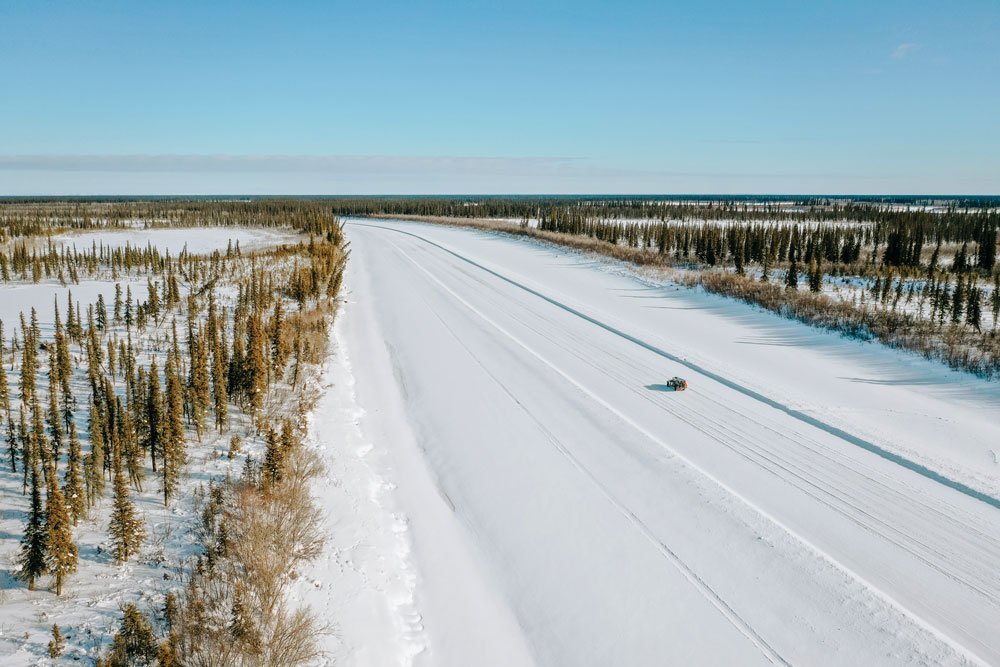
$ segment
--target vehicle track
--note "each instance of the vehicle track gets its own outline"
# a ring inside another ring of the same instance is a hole
[[[784,453],[794,455],[801,448],[829,462],[847,475],[862,477],[867,484],[885,491],[903,508],[917,507],[963,529],[953,533],[952,538],[966,540],[966,530],[997,549],[988,562],[995,563],[1000,556],[1000,537],[972,524],[973,517],[948,504],[949,513],[938,504],[924,502],[920,489],[876,470],[855,458],[851,458],[817,441],[806,432],[797,431],[794,439],[760,415],[749,415],[696,388],[687,392],[712,403],[712,417],[701,410],[693,410],[689,401],[684,411],[678,412],[667,397],[636,389],[646,368],[638,365],[632,358],[600,348],[569,330],[560,329],[557,336],[528,323],[517,310],[507,309],[505,314],[537,334],[551,340],[586,364],[617,380],[622,387],[634,392],[638,397],[655,404],[686,422],[690,421],[688,414],[696,414],[703,419],[697,423],[714,428],[726,428],[724,419],[719,419],[720,412],[727,412],[767,430],[776,438],[787,442],[793,447]],[[465,273],[464,276],[503,299],[502,293],[493,285],[472,273]],[[739,437],[757,441],[773,455],[779,452],[753,434],[734,427]],[[594,360],[596,355],[612,356],[615,364],[598,366]],[[579,348],[590,347],[588,352],[578,352],[560,341],[574,341]],[[882,493],[866,497],[873,502],[883,502],[887,500]],[[630,378],[620,373],[622,367],[629,367],[636,374]],[[805,457],[797,457],[799,464],[816,468]],[[543,316],[533,313],[543,326],[548,323]],[[502,308],[506,303],[499,299],[495,304]],[[867,493],[867,485],[858,489]],[[939,529],[940,523],[934,522],[934,527]],[[979,547],[978,543],[969,546]]]
[[[536,426],[548,442],[606,498],[661,554],[664,558],[684,576],[708,602],[712,605],[773,664],[790,665],[740,614],[661,539],[623,502],[610,490],[590,468],[580,461],[560,439],[556,437],[538,416],[520,400],[510,388],[490,370],[453,330],[443,318],[437,316],[438,320],[477,365],[501,390]],[[502,334],[513,339],[511,335],[450,289],[408,256],[403,250],[390,242],[400,255],[410,261],[434,283],[478,316],[486,321]]]
[[[650,432],[549,361],[542,355],[494,320],[463,298],[400,247],[393,243],[394,247],[419,270],[460,303],[559,375],[563,377],[580,391],[657,444],[746,504],[759,514],[784,530],[809,548],[927,629],[950,644],[964,654],[977,661],[982,661],[975,653],[899,603],[895,599],[837,560],[719,479]],[[812,497],[870,530],[875,531],[884,538],[933,567],[937,565],[926,560],[926,556],[915,552],[915,546],[929,550],[935,557],[948,558],[949,554],[934,551],[933,547],[913,541],[910,537],[897,531],[898,539],[906,538],[908,542],[893,541],[886,533],[878,530],[878,525],[885,529],[893,529],[885,521],[868,513],[845,497],[830,492],[820,479],[810,479],[806,476],[815,472],[803,469],[801,463],[776,461],[773,453],[744,447],[740,454],[758,465],[769,466],[772,473],[779,470],[793,477],[798,488]],[[362,225],[407,235],[445,252],[503,281],[537,296],[545,301],[598,326],[608,332],[630,341],[649,351],[690,367],[688,362],[678,359],[654,346],[597,320],[498,273],[441,245],[412,233],[376,225]],[[674,407],[661,402],[661,407],[722,444],[734,447],[739,445],[739,430],[722,429],[701,423],[706,418],[703,412],[693,411],[700,419],[695,420],[678,413]],[[994,593],[971,582],[959,579],[962,584],[978,591],[989,599],[995,601]],[[635,390],[635,384],[626,377],[618,376],[615,381],[622,383],[646,400],[652,400],[649,395]],[[623,511],[634,517],[630,510],[610,495],[610,500]],[[936,473],[928,476],[919,470],[913,471],[936,481],[941,481]],[[756,398],[757,393],[750,390],[741,390],[743,394]],[[715,379],[715,375],[696,367],[697,371]],[[955,489],[976,498],[977,491],[970,494],[960,489]],[[502,387],[506,393],[516,400],[508,388]],[[778,407],[784,413],[791,414],[788,408]],[[805,423],[812,425],[815,420],[810,417]],[[732,388],[729,382],[723,380],[722,385]],[[770,405],[775,402],[765,398],[764,402]],[[584,360],[593,365],[591,359],[581,356]],[[846,468],[843,462],[830,461]],[[952,574],[942,571],[944,575],[954,578]],[[600,368],[601,372],[608,373],[608,368]],[[747,416],[737,412],[745,418],[755,421]],[[839,429],[833,429],[835,437]],[[893,493],[899,494],[897,490],[891,489]],[[545,332],[535,331],[542,336]],[[536,422],[538,417],[531,415]],[[578,356],[577,351],[570,351]],[[874,481],[870,476],[865,478]]]
[[[1000,510],[1000,499],[947,476],[943,474],[820,420],[813,416],[784,404],[736,382],[617,328],[494,270],[451,249],[414,233],[375,224],[352,222],[356,225],[379,229],[412,237],[423,243],[433,246],[464,262],[476,267],[557,307],[656,354],[697,372],[727,387],[785,413],[807,425],[815,427],[941,484]]]
[[[610,365],[597,363],[596,357],[610,353],[563,329],[557,336],[529,323],[513,309],[507,309],[505,315],[544,339],[548,339],[584,364],[598,371],[640,399],[652,403],[721,444],[731,451],[779,478],[868,531],[898,547],[945,576],[975,591],[995,605],[1000,605],[1000,582],[995,575],[995,564],[1000,561],[1000,543],[992,536],[975,529],[923,501],[917,491],[907,494],[857,470],[855,460],[851,466],[828,454],[818,442],[806,450],[837,467],[840,477],[795,452],[801,442],[751,417],[713,400],[713,406],[739,415],[741,419],[765,428],[790,446],[784,450],[770,446],[757,435],[730,425],[717,414],[710,416],[687,400],[681,409],[665,397],[659,397],[648,391],[640,391],[637,378],[620,372],[623,366],[632,368],[641,377],[642,368],[633,360],[622,355],[612,355],[617,363]],[[934,537],[948,545],[959,540],[964,548],[947,550],[898,528],[892,518],[873,514],[880,509],[905,514],[904,525],[920,527],[929,536],[945,527],[947,535]],[[850,486],[850,490],[863,494],[870,510],[837,488],[846,479],[860,477],[865,481]],[[953,521],[982,537],[994,549],[984,553],[983,544],[969,540],[963,530],[950,530]],[[494,287],[472,275],[468,274],[479,286],[497,294]],[[944,524],[927,520],[923,512],[933,513],[946,520]],[[956,574],[955,562],[967,564],[963,569],[972,575]],[[499,299],[493,302],[498,308],[506,305]],[[536,315],[543,324],[544,317]],[[567,344],[576,341],[577,347]]]

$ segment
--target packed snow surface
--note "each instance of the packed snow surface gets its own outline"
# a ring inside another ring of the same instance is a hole
[[[619,264],[503,235],[406,222],[351,220],[346,227],[352,246],[341,338],[349,350],[360,431],[344,441],[356,449],[362,437],[375,448],[370,481],[373,525],[386,525],[386,507],[406,530],[386,546],[387,597],[404,600],[400,615],[420,619],[419,634],[394,644],[405,661],[428,665],[899,664],[1000,663],[1000,468],[998,461],[1000,388],[904,353],[839,337],[712,295],[638,277]],[[391,570],[408,571],[411,559],[416,577],[412,604]],[[668,392],[664,382],[676,374],[690,381],[686,392]]]

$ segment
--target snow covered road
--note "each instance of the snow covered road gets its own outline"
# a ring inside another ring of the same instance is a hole
[[[408,519],[418,572],[417,599],[429,647],[416,659],[427,664],[550,664],[555,665],[1000,663],[1000,512],[995,505],[1000,476],[992,450],[1000,441],[997,387],[876,346],[855,343],[695,291],[642,282],[612,265],[576,254],[499,236],[421,224],[366,220],[347,224],[352,247],[344,341],[350,346],[359,404],[378,426],[397,505]],[[676,394],[661,386],[672,375],[685,375],[692,389]]]

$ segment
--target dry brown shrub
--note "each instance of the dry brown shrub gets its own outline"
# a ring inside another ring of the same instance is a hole
[[[287,471],[279,483],[263,488],[245,481],[230,483],[226,490],[220,534],[209,538],[208,552],[216,555],[196,569],[181,600],[172,631],[176,651],[183,664],[204,667],[227,665],[246,667],[308,664],[322,657],[316,639],[325,629],[308,609],[288,609],[287,593],[297,567],[315,558],[322,550],[322,514],[310,495],[309,482],[322,471],[322,464],[314,452],[298,445],[288,454]],[[225,544],[220,548],[214,543],[221,538]]]

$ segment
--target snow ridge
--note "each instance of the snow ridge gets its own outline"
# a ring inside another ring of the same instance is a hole
[[[416,658],[428,648],[428,641],[416,600],[417,572],[413,562],[409,523],[406,515],[396,510],[393,495],[395,486],[378,471],[384,453],[364,434],[362,424],[367,413],[357,403],[350,356],[340,323],[344,319],[342,311],[333,328],[333,351],[322,374],[323,395],[309,418],[310,446],[314,447],[326,466],[326,473],[317,480],[315,492],[326,517],[329,532],[323,555],[305,571],[297,595],[317,610],[321,619],[336,625],[323,639],[323,648],[331,659],[343,664],[412,666]]]

